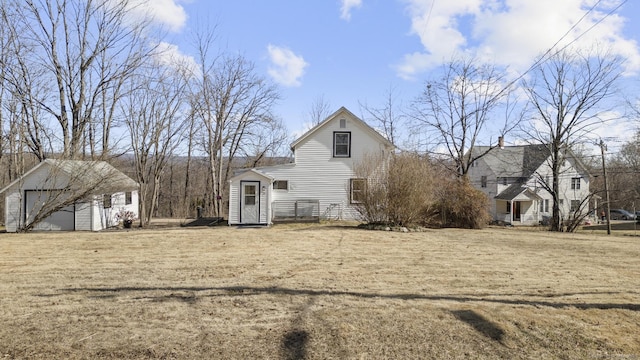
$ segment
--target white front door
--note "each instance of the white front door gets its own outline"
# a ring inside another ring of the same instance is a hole
[[[260,208],[260,201],[259,190],[260,182],[254,181],[243,181],[241,184],[241,216],[240,222],[246,224],[258,224],[260,218],[259,214]]]

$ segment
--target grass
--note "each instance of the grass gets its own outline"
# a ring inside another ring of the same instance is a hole
[[[557,234],[504,229],[474,231],[450,229],[411,233],[357,230],[352,227],[313,224],[240,229],[224,227],[200,229],[165,229],[94,233],[58,233],[0,234],[0,359],[98,358],[343,359],[473,358],[536,359],[640,359],[640,239],[592,234]]]

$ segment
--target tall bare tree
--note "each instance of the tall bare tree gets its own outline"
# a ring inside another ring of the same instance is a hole
[[[308,118],[312,126],[316,126],[317,125],[331,115],[332,111],[329,101],[325,98],[324,93],[315,98],[312,103],[309,110],[308,114]]]
[[[205,205],[212,208],[214,216],[222,216],[224,212],[223,199],[226,194],[228,180],[232,163],[242,147],[246,138],[255,128],[263,126],[274,118],[271,113],[272,107],[280,97],[276,87],[256,74],[253,64],[241,56],[214,53],[212,48],[215,38],[212,32],[204,32],[196,36],[200,74],[197,74],[192,82],[193,101],[195,121],[201,124],[202,130],[201,134],[203,149],[207,156],[209,168],[208,181],[209,187]]]
[[[515,120],[512,115],[514,107],[510,100],[510,87],[505,78],[505,74],[492,65],[478,64],[473,58],[464,60],[452,60],[444,65],[442,77],[427,81],[421,95],[411,105],[411,115],[415,132],[426,137],[437,153],[445,152],[450,170],[465,178],[471,164],[498,145],[497,138],[504,135],[514,128]],[[474,148],[486,139],[489,139],[489,145],[485,152],[473,152]],[[498,111],[504,111],[504,115],[500,115]]]
[[[548,160],[552,175],[550,184],[544,176],[540,176],[539,182],[551,195],[553,199],[551,230],[558,231],[563,230],[559,205],[560,193],[560,179],[565,161],[572,157],[570,150],[585,141],[593,141],[592,133],[604,120],[603,113],[613,108],[612,98],[615,92],[615,84],[621,74],[620,59],[596,52],[579,53],[565,50],[540,63],[535,69],[530,80],[524,80],[522,84],[531,105],[531,118],[524,131],[529,138],[539,143],[546,144],[550,155]]]
[[[125,116],[125,122],[129,131],[131,144],[135,160],[135,171],[137,180],[140,185],[140,209],[139,214],[141,227],[149,225],[153,212],[157,206],[162,176],[176,148],[180,143],[185,126],[187,116],[186,79],[180,72],[169,68],[162,68],[159,64],[137,78],[138,82],[132,83],[133,87],[129,89],[126,104],[122,111]]]
[[[87,134],[93,135],[89,128],[94,118],[98,118],[102,123],[102,152],[107,146],[103,143],[108,140],[109,125],[114,112],[108,111],[118,99],[120,83],[132,74],[148,56],[151,50],[144,31],[149,23],[139,18],[134,22],[130,16],[134,4],[126,0],[105,1],[97,0],[4,0],[3,7],[10,16],[3,25],[12,27],[20,36],[16,41],[15,56],[19,58],[30,81],[14,84],[21,94],[47,94],[46,98],[38,98],[35,104],[52,119],[49,127],[53,128],[53,122],[57,125],[56,134],[64,157],[72,159],[81,157]],[[52,87],[34,91],[30,86]]]
[[[396,96],[397,91],[394,87],[390,87],[386,93],[385,101],[382,107],[374,107],[364,103],[359,104],[366,114],[367,120],[382,131],[387,139],[392,142],[395,146],[398,146],[398,142],[402,137],[402,130],[405,126],[407,119],[407,117],[402,108],[402,103],[398,104],[397,95]]]

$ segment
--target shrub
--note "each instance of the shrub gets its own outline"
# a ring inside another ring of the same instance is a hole
[[[383,224],[403,226],[409,226],[422,224],[424,219],[422,217],[425,212],[434,202],[433,191],[433,173],[429,159],[413,153],[403,153],[399,154],[392,154],[388,159],[380,156],[367,156],[364,161],[356,165],[356,177],[367,179],[367,185],[359,203],[354,205],[364,220],[371,224]]]
[[[461,178],[452,178],[444,181],[440,191],[438,203],[436,207],[439,220],[441,226],[474,229],[484,228],[489,222],[491,218],[489,212],[489,200],[486,195],[472,186],[466,177]]]

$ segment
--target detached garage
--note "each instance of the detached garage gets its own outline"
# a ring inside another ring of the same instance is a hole
[[[130,211],[138,215],[138,184],[130,178],[104,161],[56,160],[48,159],[40,163],[0,191],[5,194],[5,223],[7,232],[15,232],[29,230],[64,230],[69,231],[76,230],[99,231],[118,224],[117,214],[122,211]]]

